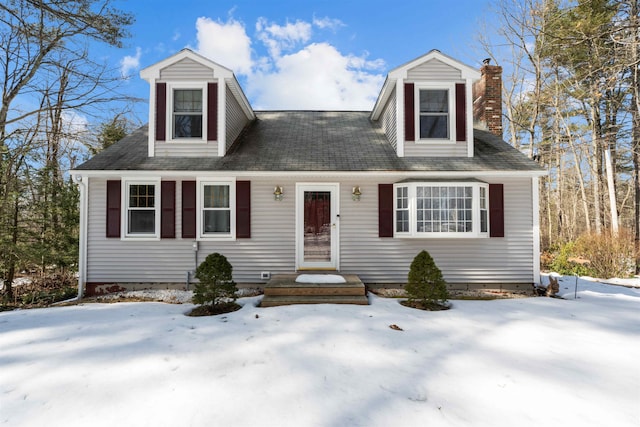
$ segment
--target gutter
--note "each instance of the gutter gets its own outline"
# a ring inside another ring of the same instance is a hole
[[[84,294],[87,272],[87,230],[88,208],[88,191],[89,177],[80,175],[72,175],[73,179],[78,185],[80,194],[79,219],[79,248],[78,271],[78,292],[77,301],[81,300]]]

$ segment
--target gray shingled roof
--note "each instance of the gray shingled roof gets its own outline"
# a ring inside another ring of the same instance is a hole
[[[488,131],[474,129],[475,152],[473,158],[435,157],[398,157],[381,129],[369,120],[369,112],[257,111],[257,119],[247,127],[226,156],[219,158],[147,157],[148,127],[144,126],[76,168],[76,170],[217,171],[541,171],[540,166]]]

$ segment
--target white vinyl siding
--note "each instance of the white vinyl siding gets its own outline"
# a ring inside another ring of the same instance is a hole
[[[357,274],[365,283],[392,284],[405,283],[411,261],[423,249],[428,250],[450,284],[520,284],[533,283],[533,232],[531,178],[513,178],[503,179],[484,177],[482,181],[504,183],[505,238],[476,239],[402,239],[378,237],[378,183],[392,183],[383,176],[376,179],[370,177],[341,179],[332,174],[309,177],[302,179],[286,178],[244,177],[236,179],[251,180],[251,239],[200,241],[196,262],[201,262],[209,253],[218,252],[226,256],[234,267],[234,280],[240,284],[262,283],[259,272],[290,273],[295,272],[295,182],[340,182],[340,272]],[[105,238],[106,180],[91,178],[89,188],[88,253],[87,283],[185,283],[187,271],[195,269],[193,239],[181,239],[181,179],[170,178],[176,181],[176,238],[147,242]],[[284,199],[279,202],[274,200],[273,189],[276,183],[284,188]],[[362,193],[361,201],[352,201],[351,190],[359,185]]]
[[[467,157],[467,141],[459,141],[454,143],[438,144],[439,143],[427,144],[421,143],[417,144],[412,141],[404,141],[404,153],[406,157],[416,156],[418,157],[422,156],[431,157]]]
[[[386,104],[383,109],[381,117],[381,125],[389,141],[395,150],[397,147],[397,118],[396,95],[396,90],[394,89]]]
[[[432,59],[413,68],[407,71],[407,81],[449,81],[462,79],[461,71],[443,62],[436,59]]]
[[[248,122],[248,120],[241,107],[228,86],[226,88],[226,149],[228,150],[244,128]]]
[[[160,80],[190,80],[203,81],[212,80],[214,77],[214,70],[189,58],[185,58],[165,68],[160,71]]]
[[[177,144],[173,143],[168,143],[165,141],[155,141],[155,157],[218,157],[218,147],[217,142],[213,141],[193,143],[187,142]]]

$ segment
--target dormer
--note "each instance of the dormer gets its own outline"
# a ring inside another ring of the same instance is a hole
[[[380,124],[399,157],[424,156],[473,157],[474,148],[473,135],[473,84],[480,79],[481,75],[479,71],[435,50],[390,71],[381,90],[371,115],[371,119]]]
[[[188,49],[184,49],[174,55],[140,71],[140,76],[150,84],[148,156],[153,157],[220,157],[225,155],[228,149],[246,125],[256,117],[232,71]]]

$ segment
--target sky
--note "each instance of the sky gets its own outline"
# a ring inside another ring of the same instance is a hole
[[[138,76],[140,70],[166,58],[184,48],[189,48],[234,71],[254,110],[304,109],[309,110],[371,110],[388,71],[435,49],[478,68],[483,56],[475,41],[482,22],[488,20],[491,0],[408,0],[400,2],[374,0],[366,1],[334,0],[306,1],[302,0],[288,1],[204,1],[184,0],[179,3],[153,0],[119,1],[113,6],[134,14],[136,21],[123,49],[100,48],[100,54],[127,79],[125,89],[128,94],[145,99],[149,97],[149,85]],[[139,103],[134,112],[140,122],[146,122],[148,103]]]

